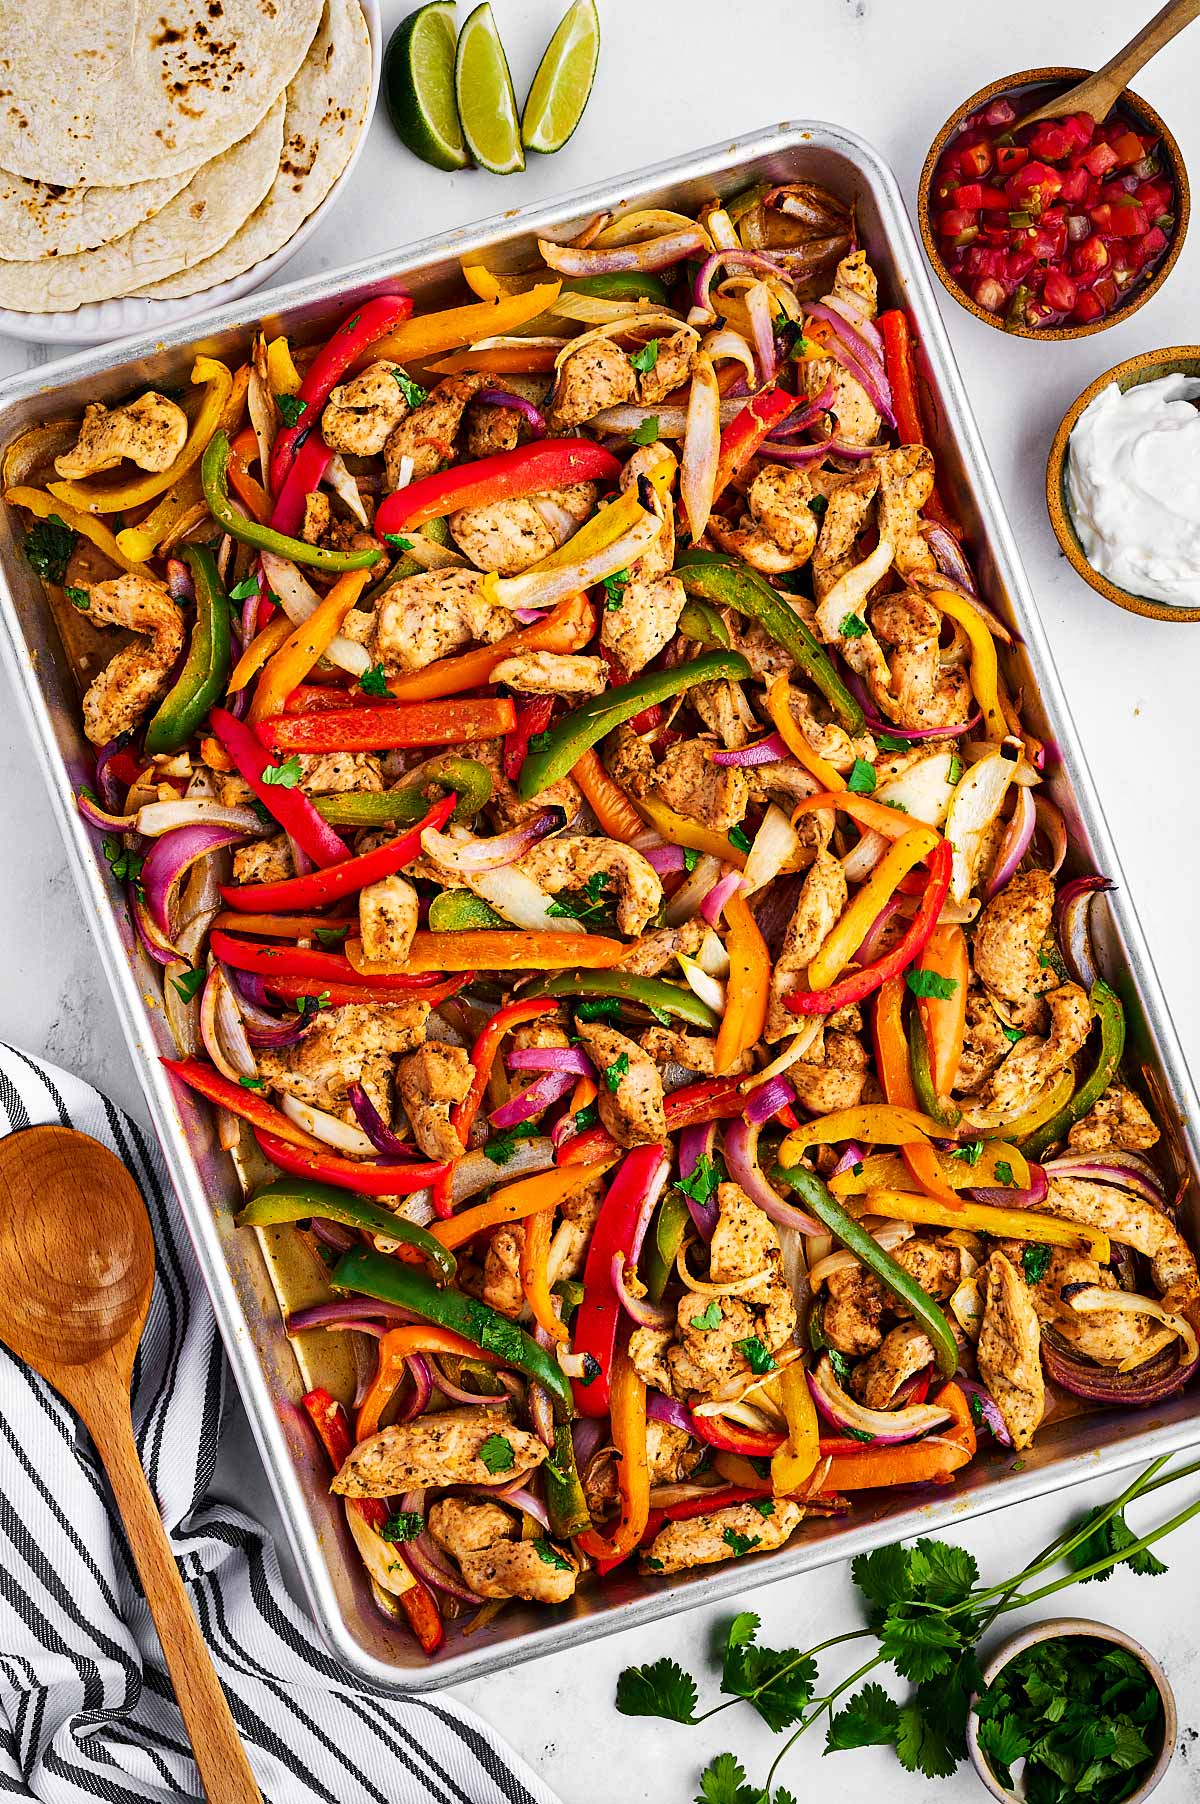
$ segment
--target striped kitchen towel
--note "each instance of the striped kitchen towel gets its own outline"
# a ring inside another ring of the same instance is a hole
[[[158,1244],[157,1282],[132,1386],[140,1453],[266,1804],[557,1804],[554,1796],[484,1723],[446,1698],[399,1698],[363,1691],[323,1649],[314,1629],[284,1588],[270,1539],[256,1520],[206,1496],[216,1458],[226,1369],[212,1311],[156,1145],[137,1125],[84,1082],[0,1043],[0,1134],[49,1121],[74,1126],[117,1152],[141,1186]],[[64,1804],[98,1798],[121,1804],[203,1797],[159,1648],[101,1468],[87,1437],[58,1396],[0,1345],[0,1793]]]

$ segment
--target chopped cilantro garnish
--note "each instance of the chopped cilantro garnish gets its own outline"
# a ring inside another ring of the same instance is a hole
[[[489,1474],[494,1475],[510,1471],[515,1467],[515,1455],[510,1441],[503,1435],[496,1433],[486,1438],[479,1449],[479,1457]]]
[[[46,519],[36,521],[24,541],[24,554],[29,564],[43,580],[53,584],[62,584],[78,535],[56,514],[50,514]]]
[[[606,611],[619,611],[624,604],[624,592],[630,580],[630,572],[628,568],[623,568],[602,580],[606,598],[605,605]]]
[[[721,1172],[707,1154],[701,1153],[688,1176],[679,1178],[678,1187],[684,1194],[699,1204],[704,1204],[714,1195],[722,1180]]]
[[[557,1571],[568,1572],[574,1572],[574,1567],[571,1561],[566,1558],[548,1541],[544,1539],[540,1539],[534,1542],[535,1551],[541,1561]]]
[[[738,850],[748,855],[753,845],[749,836],[740,825],[735,824],[728,830],[728,837],[731,844]]]
[[[840,637],[848,639],[857,639],[866,635],[868,629],[864,621],[857,613],[849,612],[841,621],[838,630]]]
[[[683,848],[684,870],[689,874],[695,871],[701,854],[693,848]]]
[[[85,588],[69,586],[64,589],[65,598],[79,611],[84,612],[90,608],[90,592]]]
[[[538,1130],[532,1123],[521,1123],[512,1128],[491,1136],[482,1149],[486,1157],[492,1162],[499,1165],[507,1163],[515,1151],[518,1140],[533,1138]]]
[[[424,1520],[420,1511],[397,1511],[392,1514],[379,1531],[381,1538],[385,1541],[393,1543],[401,1543],[413,1540],[424,1530]]]
[[[976,1140],[965,1144],[953,1150],[951,1156],[955,1159],[965,1163],[972,1168],[978,1165],[983,1153],[983,1140]]]
[[[958,987],[958,980],[946,977],[934,971],[918,968],[910,968],[905,975],[906,985],[913,995],[922,998],[930,998],[946,1000],[953,996]]]
[[[741,1557],[761,1544],[761,1537],[747,1537],[740,1534],[730,1526],[723,1531],[722,1539],[731,1549],[735,1557]]]
[[[876,789],[877,776],[873,765],[860,757],[856,757],[847,780],[847,787],[852,793],[869,795]]]
[[[827,511],[828,501],[824,495],[817,494],[811,497],[807,504],[810,510],[819,521]]]
[[[115,878],[136,883],[140,878],[145,858],[126,848],[119,837],[109,834],[102,839],[101,848]]]
[[[604,1075],[609,1091],[615,1093],[618,1089],[622,1078],[629,1073],[629,1054],[621,1053],[613,1062],[604,1068]]]
[[[1011,1187],[1015,1186],[1015,1178],[1011,1165],[1006,1161],[997,1161],[994,1168],[994,1175],[997,1182],[1001,1185]]]
[[[274,399],[279,412],[287,427],[294,427],[307,410],[308,403],[297,395],[277,394]]]
[[[1024,1031],[1020,1028],[1016,1028],[1005,1025],[1002,1025],[1002,1032],[1010,1044],[1016,1044],[1024,1037]]]
[[[297,999],[296,1006],[297,1013],[302,1017],[311,1014],[315,1015],[318,1011],[329,1006],[330,998],[330,991],[324,991],[315,996],[303,996]]]
[[[912,749],[912,744],[909,740],[890,733],[877,733],[875,737],[877,746],[886,751],[894,753],[906,753]]]
[[[631,436],[633,443],[639,446],[649,445],[657,441],[660,433],[660,423],[658,415],[651,415],[634,430]]]
[[[573,1119],[577,1131],[581,1132],[597,1124],[599,1117],[598,1105],[593,1102],[575,1112]]]
[[[301,783],[302,773],[299,756],[294,754],[277,766],[266,766],[261,773],[261,780],[265,785],[290,789],[296,788]]]
[[[242,1076],[239,1079],[240,1086],[253,1091],[262,1091],[264,1087],[262,1080],[256,1077]]]
[[[960,755],[953,753],[951,758],[947,774],[947,780],[952,785],[958,785],[964,773],[964,764]]]
[[[772,1517],[774,1513],[775,1505],[772,1499],[760,1498],[753,1501],[753,1506],[764,1519]]]
[[[642,374],[650,373],[655,367],[658,359],[659,347],[659,342],[658,338],[652,338],[636,352],[630,354],[629,361],[634,370]]]
[[[1027,1285],[1034,1286],[1045,1276],[1051,1262],[1051,1248],[1047,1245],[1038,1243],[1024,1245],[1021,1256],[1023,1272]]]
[[[251,574],[246,577],[229,592],[230,599],[236,601],[244,601],[257,594],[259,589],[259,580],[257,574]]]
[[[771,1372],[776,1369],[776,1363],[770,1351],[757,1336],[752,1336],[735,1343],[754,1373],[759,1375]]]
[[[364,693],[378,697],[386,697],[389,692],[387,679],[384,666],[379,663],[370,667],[359,679],[359,687]]]
[[[336,948],[344,942],[349,932],[350,922],[341,925],[314,929],[314,935],[320,944],[327,949]]]
[[[693,1329],[708,1333],[718,1327],[724,1316],[719,1302],[713,1298],[707,1305],[705,1309],[692,1318],[690,1325]]]
[[[620,1017],[621,1001],[615,997],[600,997],[593,999],[584,999],[577,1003],[575,1009],[575,1016],[578,1021],[589,1022],[601,1021],[611,1022]]]
[[[394,550],[402,554],[408,552],[412,546],[412,541],[400,534],[386,532],[382,535],[385,542]]]
[[[394,369],[392,373],[402,394],[410,409],[418,407],[428,398],[428,391],[418,383],[408,377],[404,370]]]
[[[172,980],[172,986],[184,1002],[191,1003],[205,983],[206,973],[203,968],[195,968]]]

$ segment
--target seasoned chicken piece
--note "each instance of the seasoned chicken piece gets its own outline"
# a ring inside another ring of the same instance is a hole
[[[795,1303],[783,1269],[779,1232],[765,1212],[735,1183],[725,1182],[717,1188],[718,1217],[710,1245],[710,1280],[716,1284],[733,1283],[761,1272],[759,1281],[739,1294],[739,1299],[760,1312],[760,1336],[772,1352],[790,1339],[796,1323]]]
[[[973,980],[968,990],[964,1048],[954,1089],[955,1096],[974,1097],[1012,1049],[1013,1042],[1007,1034],[986,990],[977,980]]]
[[[127,574],[90,586],[88,616],[93,626],[119,626],[139,636],[136,642],[119,649],[89,685],[82,703],[84,728],[90,743],[99,746],[138,725],[149,709],[166,695],[175,663],[184,644],[183,612],[164,586],[146,576]]]
[[[643,1568],[656,1573],[669,1573],[718,1562],[750,1552],[766,1552],[785,1543],[804,1518],[803,1507],[787,1498],[767,1499],[771,1513],[765,1514],[754,1502],[731,1505],[703,1515],[667,1523],[641,1553]]]
[[[606,768],[615,781],[632,796],[642,799],[652,792],[656,775],[656,763],[651,745],[627,723],[622,723],[605,739],[603,759]]]
[[[507,576],[521,573],[546,557],[587,520],[595,505],[599,486],[591,482],[582,482],[534,495],[459,510],[449,516],[448,527],[459,548],[477,568]],[[550,521],[556,511],[562,511],[569,529],[564,533],[557,532]]]
[[[378,359],[348,382],[332,388],[321,418],[321,433],[332,451],[368,457],[381,455],[391,433],[411,411],[402,384],[409,381],[402,366],[388,359]]]
[[[839,772],[848,773],[858,758],[868,763],[876,763],[875,741],[866,733],[854,740],[836,721],[819,719],[812,698],[802,690],[789,689],[788,696],[791,713],[809,746]],[[878,781],[884,781],[884,771],[882,767],[877,770]],[[769,779],[769,767],[761,773]],[[888,769],[887,775],[899,774]]]
[[[1089,1152],[1111,1149],[1146,1151],[1155,1145],[1161,1136],[1147,1109],[1135,1093],[1119,1083],[1113,1083],[1093,1109],[1071,1128],[1067,1137],[1068,1148],[1075,1152]]]
[[[483,764],[493,779],[493,793],[487,808],[499,831],[516,826],[551,807],[560,808],[566,825],[570,827],[579,819],[584,807],[582,794],[570,776],[564,777],[528,800],[520,797],[512,783],[504,776],[501,761],[502,740],[468,742],[453,748],[456,754]],[[450,887],[450,873],[443,880]],[[463,882],[461,876],[453,878],[455,883]]]
[[[662,523],[662,530],[630,567],[630,578],[638,583],[671,573],[675,560],[675,524],[674,505],[669,492],[679,470],[675,453],[665,442],[656,442],[636,448],[623,467],[618,482],[619,491],[623,494],[638,485],[641,504],[657,515]],[[641,486],[639,480],[665,463],[669,466],[669,476],[664,493],[660,494],[653,485]]]
[[[981,1330],[976,1350],[980,1375],[997,1404],[1018,1452],[1031,1442],[1045,1411],[1045,1387],[1041,1362],[1039,1321],[1027,1284],[1001,1251],[992,1251],[986,1266],[986,1294]]]
[[[628,1350],[633,1367],[649,1388],[662,1391],[666,1395],[675,1396],[674,1380],[666,1358],[675,1341],[671,1330],[641,1327],[634,1329],[630,1337]]]
[[[601,1121],[618,1145],[629,1147],[666,1140],[662,1079],[655,1064],[636,1042],[604,1023],[577,1023],[578,1036],[597,1069],[598,1105]]]
[[[625,352],[609,339],[593,339],[568,352],[558,369],[554,392],[547,418],[553,432],[560,433],[583,424],[605,409],[633,400],[637,389],[637,376]]]
[[[697,917],[677,928],[661,928],[644,935],[626,951],[619,962],[620,969],[642,975],[656,976],[670,965],[678,952],[682,951],[690,956],[696,953],[704,936],[705,924],[701,918]]]
[[[706,727],[720,738],[724,748],[728,750],[740,749],[746,745],[751,733],[757,728],[757,720],[739,682],[727,679],[720,679],[696,685],[688,691],[688,703]]]
[[[392,1005],[354,1004],[319,1010],[302,1041],[281,1051],[262,1051],[258,1056],[260,1076],[269,1087],[336,1114],[346,1107],[347,1089],[359,1080],[387,1122],[391,1117],[391,1079],[395,1055],[409,1052],[421,1043],[429,1011],[427,1003],[406,1000]]]
[[[651,1418],[646,1423],[647,1457],[651,1486],[678,1483],[685,1479],[703,1457],[703,1449],[686,1430]],[[594,1514],[604,1514],[617,1497],[617,1465],[614,1459],[597,1466],[587,1480],[585,1491],[588,1503]]]
[[[331,529],[333,517],[330,499],[326,493],[316,489],[305,497],[303,518],[300,533],[304,542],[313,545],[321,545]]]
[[[465,1150],[461,1137],[450,1121],[451,1106],[463,1100],[470,1089],[473,1071],[465,1049],[439,1042],[428,1042],[400,1061],[396,1076],[400,1100],[411,1125],[416,1142],[429,1159],[448,1159],[461,1156]]]
[[[503,405],[475,402],[469,409],[467,415],[467,449],[471,458],[480,458],[515,449],[520,442],[522,421],[521,415],[514,409]],[[498,380],[493,386],[500,387],[506,386]]]
[[[1048,1254],[1048,1263],[1041,1278],[1030,1289],[1040,1321],[1052,1325],[1059,1338],[1067,1342],[1075,1352],[1102,1365],[1115,1367],[1127,1360],[1135,1360],[1159,1330],[1159,1324],[1150,1317],[1118,1310],[1078,1312],[1070,1306],[1069,1291],[1079,1285],[1117,1290],[1117,1281],[1113,1273],[1083,1254],[1063,1247],[1035,1248],[1037,1255]],[[1018,1271],[1024,1271],[1029,1243],[1000,1241],[999,1248]]]
[[[798,551],[785,551],[768,531],[748,514],[742,515],[737,526],[728,526],[721,516],[714,514],[708,523],[707,534],[720,548],[747,563],[754,569],[767,576],[782,575],[802,567],[807,558]]]
[[[392,874],[361,890],[359,896],[359,929],[365,958],[372,962],[403,962],[407,957],[419,920],[419,906],[417,893],[413,885],[397,874]]]
[[[641,1045],[660,1066],[672,1061],[686,1070],[706,1075],[714,1074],[715,1040],[706,1036],[690,1034],[656,1026],[641,1033]],[[731,1069],[732,1073],[753,1071],[753,1057],[747,1052]]]
[[[750,511],[754,519],[779,547],[803,563],[809,560],[818,540],[818,521],[810,505],[814,492],[808,476],[802,469],[794,469],[787,465],[767,462],[763,464],[748,493]]]
[[[467,404],[490,379],[480,373],[445,377],[429,394],[428,398],[403,419],[391,432],[384,448],[386,490],[397,488],[404,458],[412,459],[413,480],[432,474],[453,461],[456,453],[456,439]]]
[[[482,1299],[501,1314],[514,1320],[521,1316],[525,1302],[520,1272],[520,1263],[524,1240],[524,1224],[519,1222],[501,1224],[494,1228],[488,1238],[483,1267]]]
[[[845,1355],[855,1358],[873,1353],[881,1344],[883,1337],[881,1324],[890,1295],[874,1275],[860,1265],[850,1269],[832,1273],[827,1281],[827,1298],[822,1315],[822,1329],[830,1344]]]
[[[547,1603],[562,1603],[573,1595],[579,1570],[569,1552],[544,1539],[521,1541],[517,1519],[495,1504],[458,1497],[446,1497],[434,1504],[428,1513],[428,1529],[437,1543],[458,1562],[467,1585],[479,1596],[487,1598],[516,1598]]]
[[[1154,1281],[1161,1294],[1174,1293],[1172,1307],[1180,1307],[1187,1298],[1200,1294],[1196,1257],[1168,1214],[1116,1187],[1092,1181],[1051,1175],[1047,1197],[1032,1208],[1059,1219],[1082,1223],[1107,1233],[1110,1238],[1143,1254],[1150,1262]]]
[[[558,653],[547,651],[528,651],[505,658],[493,668],[488,680],[492,684],[501,684],[526,693],[571,696],[589,696],[601,693],[607,685],[607,668],[603,659],[579,654]]]
[[[880,472],[878,508],[879,534],[893,544],[895,568],[904,579],[913,571],[932,566],[933,559],[921,530],[920,514],[934,487],[934,461],[931,452],[922,444],[902,446],[879,453],[875,460]]]
[[[482,575],[474,571],[447,568],[417,573],[388,586],[374,615],[371,650],[389,676],[426,667],[429,663],[478,641],[492,643],[513,629],[513,618],[509,610],[484,598]]]
[[[737,1295],[713,1299],[688,1291],[677,1302],[677,1339],[666,1352],[666,1364],[671,1376],[669,1394],[697,1399],[713,1395],[732,1379],[749,1379],[751,1370],[741,1348],[746,1340],[759,1336],[760,1314]]]
[[[334,1479],[332,1489],[339,1495],[354,1497],[388,1496],[423,1487],[460,1484],[484,1487],[507,1484],[542,1465],[548,1452],[538,1436],[514,1425],[502,1408],[469,1407],[428,1414],[407,1423],[392,1425],[358,1443]],[[508,1447],[491,1449],[498,1456],[485,1462],[480,1450],[492,1440],[504,1440]]]
[[[878,440],[882,421],[865,389],[837,358],[831,356],[803,362],[799,367],[807,397],[813,401],[832,383],[832,395],[828,410],[836,419],[836,436],[841,442],[855,446],[874,445]]]
[[[809,478],[813,492],[826,500],[826,507],[821,520],[817,545],[812,555],[814,592],[819,602],[854,564],[856,542],[866,523],[868,512],[878,490],[880,477],[878,469],[872,464],[849,473],[811,472]]]
[[[895,1249],[893,1256],[898,1264],[930,1295],[938,1301],[949,1297],[970,1268],[965,1261],[965,1250],[947,1238],[932,1239],[914,1236]],[[903,1316],[909,1313],[894,1297],[888,1305],[894,1313]]]
[[[380,760],[374,753],[335,752],[315,754],[299,754],[302,788],[309,794],[380,792],[385,787]]]
[[[1059,1070],[1073,1059],[1087,1040],[1091,1022],[1091,1006],[1086,992],[1077,984],[1069,982],[1047,992],[1045,999],[1051,1021],[1047,1038],[1030,1035],[1023,1037],[1012,1049],[992,1077],[984,1093],[984,1107],[1007,1108],[1032,1100]]]
[[[682,328],[669,336],[658,339],[656,360],[650,370],[639,374],[638,384],[639,400],[643,405],[652,406],[662,401],[688,381],[698,344],[696,332]]]
[[[783,946],[772,970],[765,1038],[771,1043],[798,1031],[800,1020],[784,1007],[784,997],[796,988],[805,987],[802,981],[809,965],[846,907],[848,888],[841,862],[822,849],[807,873],[794,911],[784,936]]]
[[[887,1333],[877,1351],[857,1366],[851,1375],[849,1389],[867,1408],[888,1409],[897,1393],[909,1378],[933,1362],[933,1348],[925,1332],[913,1323],[898,1325]]]
[[[729,609],[722,616],[729,636],[730,648],[744,656],[754,677],[766,684],[781,674],[791,674],[794,667],[790,654],[758,625],[749,625]],[[787,596],[778,590],[777,599],[794,606],[802,598]]]
[[[814,615],[816,635],[825,643],[835,645],[851,669],[865,681],[874,699],[884,694],[891,698],[892,676],[880,645],[866,619],[866,607],[891,566],[892,548],[890,542],[882,538],[860,563],[851,563],[822,597]]]
[[[878,290],[877,279],[863,249],[849,253],[838,263],[832,288],[833,295],[856,305],[870,321],[876,317],[878,305]]]
[[[1044,871],[1035,869],[1017,874],[982,910],[972,942],[972,959],[976,975],[996,996],[1025,1007],[1055,988],[1060,981],[1051,967],[1040,962],[1041,950],[1049,932],[1055,895],[1053,879]]]
[[[909,589],[885,596],[871,605],[868,619],[876,641],[889,650],[886,679],[878,669],[864,673],[875,703],[900,726],[914,728],[959,726],[968,719],[974,705],[968,671],[960,664],[945,661],[940,646],[942,615],[930,599]]]
[[[577,1276],[583,1271],[592,1231],[598,1218],[606,1192],[605,1179],[595,1179],[583,1185],[564,1200],[560,1207],[560,1219],[553,1233],[547,1261],[550,1286]]]
[[[232,861],[233,881],[238,884],[248,884],[280,881],[296,875],[290,840],[284,832],[269,838],[235,848]]]
[[[816,1114],[822,1115],[838,1109],[856,1106],[861,1099],[870,1064],[868,1052],[852,1034],[827,1031],[823,1037],[823,1059],[807,1057],[798,1060],[788,1068],[788,1077],[802,1106]],[[800,1017],[790,1017],[793,1025],[800,1025]]]
[[[744,770],[737,766],[722,767],[711,762],[709,746],[698,739],[686,739],[669,745],[657,769],[655,787],[657,795],[671,809],[720,833],[726,833],[744,818],[749,801],[749,786]]]
[[[617,607],[606,607],[601,626],[601,647],[610,653],[628,676],[636,675],[672,639],[687,598],[682,582],[675,575],[661,575],[650,578],[633,578],[619,591]]]
[[[520,859],[516,867],[552,896],[565,891],[581,891],[590,898],[613,903],[619,932],[631,936],[640,933],[657,912],[663,900],[662,881],[644,855],[631,846],[606,838],[560,835],[543,839]]]
[[[87,404],[77,441],[72,449],[55,457],[55,470],[62,479],[78,480],[111,470],[127,459],[146,472],[160,473],[170,469],[185,444],[188,430],[187,415],[177,403],[151,390],[129,404],[110,410],[101,402]]]

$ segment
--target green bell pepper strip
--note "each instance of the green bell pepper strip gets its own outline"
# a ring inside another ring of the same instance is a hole
[[[668,1280],[675,1266],[676,1257],[690,1219],[685,1197],[679,1190],[670,1190],[664,1198],[657,1213],[653,1234],[648,1237],[643,1251],[641,1276],[650,1300],[656,1303],[661,1301]]]
[[[149,723],[144,741],[147,754],[171,753],[182,748],[207,716],[211,708],[223,695],[231,663],[230,604],[211,550],[207,546],[186,545],[181,552],[193,578],[196,613],[189,649],[182,671]]]
[[[327,572],[338,573],[372,567],[384,556],[382,549],[377,546],[350,552],[334,551],[291,537],[247,517],[236,508],[229,497],[227,471],[229,441],[225,431],[218,430],[206,446],[201,463],[201,483],[206,503],[215,522],[234,538],[256,550],[270,552],[290,561]]]
[[[574,278],[564,281],[562,289],[614,300],[632,300],[645,299],[666,306],[669,300],[668,290],[662,279],[650,272],[614,272]]]
[[[445,1282],[453,1278],[457,1264],[454,1254],[425,1229],[362,1196],[320,1182],[284,1177],[260,1189],[235,1219],[238,1227],[262,1227],[307,1220],[314,1217],[405,1243],[420,1252]]]
[[[677,631],[684,637],[703,644],[727,647],[731,644],[728,629],[715,609],[705,602],[690,598],[680,613],[677,624]]]
[[[910,1012],[908,1033],[910,1070],[919,1108],[949,1131],[956,1130],[961,1120],[961,1111],[939,1095],[934,1086],[927,1040],[919,1013],[915,1007]]]
[[[428,929],[437,932],[453,932],[475,929],[507,928],[512,925],[485,901],[467,889],[453,889],[439,893],[430,902],[428,912]]]
[[[752,673],[743,656],[727,650],[705,653],[683,665],[669,670],[647,672],[627,684],[591,698],[561,718],[554,726],[531,742],[517,785],[520,797],[530,800],[571,771],[582,755],[615,728],[653,704],[660,703],[697,684],[723,678],[746,680]]]
[[[817,1174],[800,1165],[791,1167],[775,1166],[768,1180],[775,1186],[782,1185],[798,1194],[807,1210],[817,1217],[834,1237],[906,1305],[919,1327],[923,1329],[932,1344],[938,1369],[944,1378],[952,1378],[957,1368],[959,1355],[955,1337],[945,1315],[924,1289],[886,1252],[863,1226],[846,1212]]]
[[[762,626],[765,632],[786,650],[795,664],[823,694],[843,726],[852,734],[863,730],[864,711],[839,676],[829,656],[800,617],[771,585],[749,566],[703,550],[690,549],[679,556],[675,571],[690,596],[720,606],[727,606]]]
[[[318,813],[331,825],[349,828],[370,828],[394,824],[411,825],[424,818],[431,804],[422,792],[427,785],[435,784],[445,792],[454,792],[458,798],[451,819],[457,821],[470,820],[491,798],[494,786],[491,775],[485,766],[473,759],[449,757],[438,761],[436,770],[424,767],[411,785],[382,792],[349,792],[315,796],[313,800]]]
[[[594,970],[579,969],[539,980],[521,991],[523,997],[541,997],[573,996],[580,997],[612,996],[643,1006],[657,1016],[673,1016],[689,1023],[708,1033],[715,1033],[720,1024],[717,1014],[689,989],[662,979],[618,970]]]
[[[1091,1005],[1100,1027],[1101,1041],[1096,1066],[1064,1106],[1022,1143],[1020,1149],[1028,1159],[1039,1160],[1049,1145],[1060,1138],[1095,1105],[1111,1083],[1121,1060],[1125,1038],[1125,1018],[1121,1001],[1103,979],[1097,978],[1089,993]]]

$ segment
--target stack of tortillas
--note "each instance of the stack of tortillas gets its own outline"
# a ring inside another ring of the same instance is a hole
[[[0,0],[0,307],[22,312],[65,311],[127,294],[172,300],[200,293],[246,271],[287,244],[343,171],[366,122],[372,81],[372,44],[357,0],[42,0]]]

